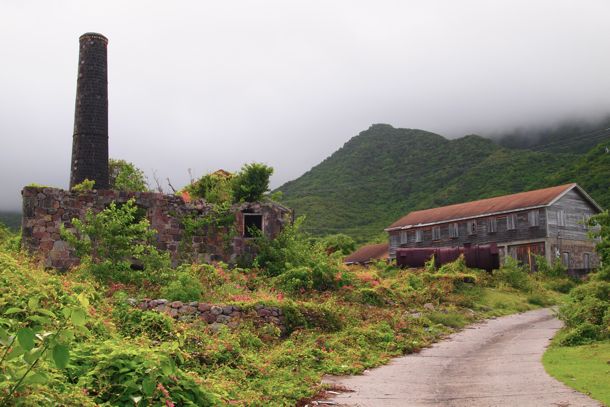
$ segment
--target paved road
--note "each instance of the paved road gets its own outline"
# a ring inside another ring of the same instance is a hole
[[[561,326],[561,322],[555,318],[549,309],[542,309],[491,320],[472,326],[419,353],[395,359],[388,365],[373,369],[360,376],[328,377],[325,381],[339,384],[355,391],[338,395],[333,400],[341,405],[362,406],[446,406],[457,407],[498,406],[537,407],[542,406],[565,407],[602,405],[588,397],[569,388],[546,374],[541,362],[541,357],[550,339]]]

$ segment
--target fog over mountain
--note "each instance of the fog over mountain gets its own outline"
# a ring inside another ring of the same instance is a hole
[[[304,173],[372,123],[389,123],[396,127],[425,129],[451,138],[474,133],[488,136],[515,132],[537,134],[526,129],[555,126],[569,120],[596,122],[610,113],[610,29],[610,3],[604,0],[567,1],[563,0],[437,1],[249,1],[215,2],[107,1],[95,4],[76,1],[5,1],[0,4],[2,67],[0,71],[0,209],[18,209],[21,187],[32,182],[61,187],[68,186],[79,35],[93,30],[109,37],[110,156],[130,160],[152,177],[153,171],[177,187],[187,184],[189,167],[195,176],[219,168],[236,171],[244,162],[261,161],[275,167],[274,188]]]

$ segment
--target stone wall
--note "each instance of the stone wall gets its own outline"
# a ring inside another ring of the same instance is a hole
[[[290,210],[278,204],[266,202],[260,203],[246,203],[234,206],[230,209],[236,217],[233,225],[220,227],[206,226],[199,228],[193,233],[185,231],[185,221],[200,219],[210,214],[212,207],[201,199],[186,203],[180,196],[148,192],[127,192],[107,190],[98,190],[83,192],[73,192],[54,188],[34,187],[25,187],[22,192],[23,201],[22,240],[25,248],[44,261],[45,266],[64,270],[79,262],[65,241],[61,240],[60,229],[62,225],[69,229],[73,227],[71,220],[75,218],[82,218],[88,210],[98,212],[109,206],[111,202],[124,203],[133,198],[138,206],[143,210],[153,229],[157,232],[157,247],[168,252],[175,263],[185,259],[193,261],[207,262],[221,260],[230,263],[238,261],[240,257],[253,255],[253,247],[248,243],[252,240],[245,237],[243,212],[261,214],[262,218],[263,233],[273,239],[292,219]]]
[[[198,319],[205,322],[210,325],[217,324],[224,324],[230,326],[235,326],[243,321],[251,321],[258,326],[266,324],[272,324],[278,327],[283,335],[286,333],[286,325],[285,317],[281,309],[277,307],[267,306],[260,304],[250,307],[242,307],[234,305],[217,305],[199,302],[194,302],[184,303],[180,301],[170,302],[164,299],[145,299],[139,302],[133,300],[132,304],[136,305],[143,310],[151,310],[159,312],[163,312],[176,319],[187,321],[192,321]]]

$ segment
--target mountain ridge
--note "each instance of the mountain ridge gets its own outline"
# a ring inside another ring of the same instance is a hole
[[[396,128],[387,124],[374,124],[349,140],[335,152],[298,178],[288,182],[275,190],[283,193],[282,202],[294,208],[297,215],[307,215],[303,228],[314,235],[345,233],[361,241],[371,240],[382,234],[383,228],[399,217],[412,210],[429,208],[549,186],[566,181],[576,176],[568,171],[580,163],[579,178],[585,178],[589,168],[583,154],[507,148],[496,140],[472,134],[452,140],[425,130]],[[604,188],[598,181],[589,192],[605,201],[605,195],[597,191]],[[604,156],[597,166],[605,165]]]

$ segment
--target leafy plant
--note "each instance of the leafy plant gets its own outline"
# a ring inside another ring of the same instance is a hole
[[[144,172],[132,163],[121,159],[109,159],[109,183],[111,189],[121,191],[146,192],[149,188]]]
[[[45,384],[51,379],[45,369],[37,369],[46,360],[51,361],[59,370],[67,367],[70,356],[70,345],[76,333],[81,332],[87,333],[85,326],[87,319],[87,314],[83,308],[89,305],[88,299],[84,296],[79,296],[82,306],[64,307],[60,316],[41,307],[38,297],[30,297],[27,309],[15,308],[9,308],[4,313],[4,317],[0,319],[0,368],[3,386],[6,386],[6,392],[0,400],[0,405],[5,406],[12,398],[16,392],[22,391],[24,387]],[[12,319],[15,314],[22,314],[27,315],[26,324]]]
[[[91,191],[94,189],[95,181],[87,179],[86,179],[81,182],[81,183],[75,185],[70,189],[74,192],[78,192],[76,193]]]
[[[176,270],[172,275],[171,281],[160,289],[160,295],[164,298],[171,301],[184,301],[182,302],[198,301],[203,293],[203,286],[198,276],[190,265],[183,265],[176,269]]]
[[[245,164],[237,175],[232,179],[233,193],[233,198],[235,202],[253,202],[260,201],[265,193],[269,190],[269,181],[270,177],[273,173],[273,168],[261,163],[252,163],[248,164]]]
[[[137,220],[138,208],[135,204],[135,200],[131,199],[121,206],[112,201],[109,207],[96,214],[89,209],[82,220],[75,218],[71,220],[75,230],[69,230],[62,227],[61,236],[75,249],[77,256],[89,266],[93,274],[104,281],[111,279],[124,282],[140,281],[144,278],[158,280],[162,277],[161,272],[169,266],[169,258],[167,253],[160,253],[153,244],[155,232],[149,228],[149,223],[147,219]],[[138,272],[131,269],[134,262],[138,264],[143,268],[143,272]]]
[[[523,266],[519,264],[516,260],[509,256],[507,256],[504,263],[499,270],[495,271],[493,275],[495,282],[506,284],[511,287],[520,290],[531,290],[531,283],[528,270]]]
[[[192,198],[203,199],[212,204],[223,204],[233,202],[233,196],[232,183],[233,175],[229,175],[216,173],[212,173],[203,176],[193,183],[185,187],[184,190],[190,194]]]
[[[84,345],[75,350],[69,369],[70,377],[77,378],[79,386],[83,387],[95,401],[106,405],[171,406],[211,406],[219,404],[216,398],[197,383],[194,378],[182,371],[166,353],[154,351],[142,345],[108,340],[100,343]]]

